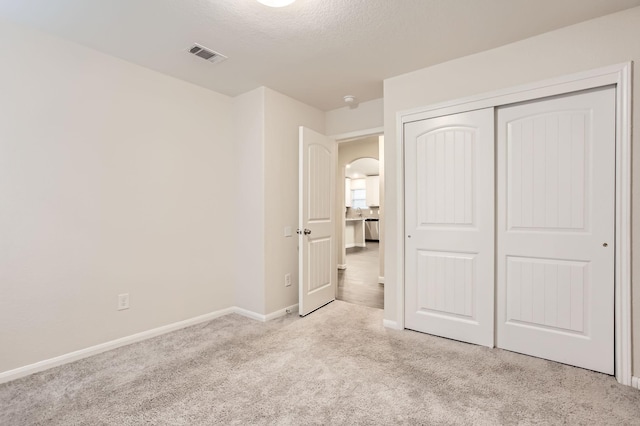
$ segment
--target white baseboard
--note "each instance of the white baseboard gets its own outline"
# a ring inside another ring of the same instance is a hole
[[[271,313],[266,315],[265,317],[266,321],[268,321],[284,316],[288,314],[293,314],[298,312],[299,310],[299,306],[300,305],[296,304],[288,307]]]
[[[339,264],[338,263],[337,268],[341,270],[345,270],[347,268],[347,264]]]
[[[384,278],[383,276],[379,276],[378,279],[378,283],[383,284],[384,284]]]
[[[383,321],[383,325],[386,329],[387,328],[398,330],[402,330],[401,329],[396,321],[395,321],[384,319]]]
[[[194,325],[212,320],[232,313],[236,313],[252,319],[264,322],[292,313],[298,312],[298,304],[265,315],[261,314],[237,307],[230,307],[192,318],[152,329],[69,353],[21,367],[0,373],[0,384],[14,380],[55,367],[95,355],[124,346],[143,341],[164,334]]]
[[[192,318],[131,335],[72,352],[0,373],[0,384],[20,378],[58,366],[69,363],[137,342],[143,341],[154,337],[214,319],[234,312],[236,308],[230,307]]]
[[[639,389],[640,391],[640,378],[633,376],[632,378],[632,382],[631,386],[636,389]]]
[[[366,248],[366,243],[346,243],[345,245],[345,249],[347,249],[357,247],[362,248]]]
[[[258,314],[258,313],[241,308],[237,307],[233,307],[231,312],[241,315],[258,321],[265,322],[266,320],[266,315],[262,314]]]
[[[270,320],[284,316],[290,313],[294,313],[298,312],[298,304],[290,306],[268,314],[259,314],[242,308],[236,307],[233,308],[233,312],[246,317],[263,322],[270,321]]]

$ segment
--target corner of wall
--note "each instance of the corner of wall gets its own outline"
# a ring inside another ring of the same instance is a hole
[[[323,133],[325,129],[325,116],[324,112],[266,87],[265,92],[265,221],[265,265],[266,313],[280,312],[287,307],[298,303],[298,239],[295,233],[298,223],[298,198],[299,126],[304,126]],[[291,274],[292,286],[285,287],[285,274]],[[293,234],[287,238],[284,234],[285,227],[291,228]]]
[[[234,184],[236,191],[235,203],[232,207],[236,213],[234,227],[236,236],[234,240],[235,268],[234,303],[239,308],[262,315],[266,313],[265,298],[265,258],[264,245],[265,223],[265,189],[265,87],[260,87],[234,98],[234,138],[233,142],[235,149],[235,176],[229,176],[230,184]]]

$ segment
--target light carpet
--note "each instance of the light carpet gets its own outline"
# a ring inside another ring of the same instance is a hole
[[[640,424],[640,391],[619,384],[610,376],[496,349],[480,347],[409,331],[395,331],[382,328],[382,311],[337,301],[303,318],[292,315],[263,324],[234,314],[0,385],[0,425],[200,425],[223,424],[251,425],[350,424],[562,424],[615,425]]]

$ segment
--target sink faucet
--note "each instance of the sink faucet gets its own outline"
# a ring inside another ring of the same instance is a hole
[[[357,212],[359,217],[362,217],[362,210],[359,206],[358,208],[357,206],[356,211]]]

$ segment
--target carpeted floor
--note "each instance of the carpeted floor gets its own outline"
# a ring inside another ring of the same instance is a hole
[[[640,424],[640,391],[619,385],[609,376],[500,350],[470,345],[409,331],[395,331],[382,328],[382,310],[336,301],[305,318],[289,316],[263,324],[235,314],[0,385],[0,425],[142,425],[278,424],[287,425],[314,424],[559,424],[617,425]]]

